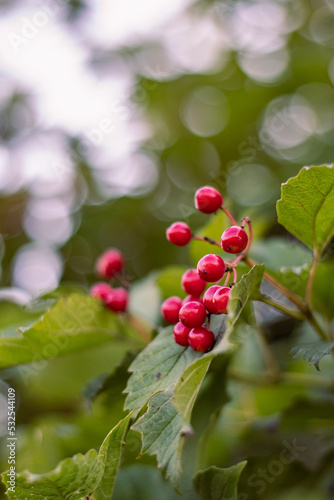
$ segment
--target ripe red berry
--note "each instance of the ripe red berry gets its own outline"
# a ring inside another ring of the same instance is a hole
[[[222,288],[218,285],[214,285],[210,287],[209,287],[204,294],[203,299],[203,303],[207,311],[212,314],[218,314],[217,308],[216,307],[213,301],[213,297],[216,291],[220,288]]]
[[[192,237],[192,233],[190,227],[186,223],[182,222],[174,222],[166,231],[166,235],[168,240],[173,244],[179,246],[183,246],[187,245],[190,241]]]
[[[98,283],[94,284],[90,290],[90,294],[92,297],[96,297],[101,299],[105,302],[107,302],[109,297],[113,290],[111,286],[106,283],[100,282],[102,283]]]
[[[115,312],[125,312],[127,307],[128,301],[128,292],[123,288],[117,288],[112,290],[107,300],[106,304],[109,309]]]
[[[229,299],[230,291],[231,289],[228,287],[219,287],[219,288],[214,294],[213,298],[213,302],[219,314],[227,314],[227,307]]]
[[[96,268],[97,274],[104,278],[111,278],[120,273],[123,269],[125,262],[122,254],[118,249],[111,248],[104,252],[98,259],[96,264]]]
[[[162,303],[161,308],[161,313],[164,319],[168,322],[172,324],[178,323],[179,319],[179,312],[182,306],[182,299],[176,296],[172,296],[167,299]]]
[[[197,297],[201,295],[204,290],[206,286],[206,282],[201,279],[198,275],[196,269],[188,269],[183,275],[181,280],[181,284],[184,291],[188,294]]]
[[[215,340],[215,337],[213,332],[207,328],[202,326],[203,327],[194,328],[189,332],[188,337],[188,342],[191,348],[196,351],[201,352],[205,352],[211,348]]]
[[[185,326],[180,322],[179,322],[174,326],[173,331],[173,336],[176,343],[180,345],[185,347],[189,345],[188,342],[188,335],[191,329]]]
[[[246,247],[248,242],[248,238],[247,234],[244,229],[238,226],[231,226],[224,231],[221,238],[221,245],[224,251],[228,253],[235,254],[242,252]]]
[[[198,210],[206,214],[210,214],[215,212],[223,205],[223,200],[222,196],[219,191],[212,187],[208,186],[204,186],[196,191],[195,196],[195,205]]]
[[[200,297],[195,297],[191,295],[188,295],[183,299],[182,304],[183,305],[187,303],[192,301],[197,302],[203,304],[203,299]]]
[[[225,264],[223,260],[220,256],[213,254],[207,254],[198,261],[197,268],[197,273],[201,279],[207,282],[216,282],[220,280],[224,274],[225,270]]]
[[[193,301],[187,303],[181,307],[179,314],[179,319],[181,323],[189,328],[199,327],[205,322],[207,313],[203,304]]]

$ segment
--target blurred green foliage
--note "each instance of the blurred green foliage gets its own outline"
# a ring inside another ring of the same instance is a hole
[[[142,301],[139,312],[151,322],[157,317],[157,302],[171,293],[181,293],[178,281],[186,266],[193,266],[203,248],[193,241],[190,251],[172,246],[165,240],[165,229],[173,220],[185,220],[195,231],[208,221],[204,215],[196,213],[193,204],[194,191],[203,184],[211,184],[220,189],[236,217],[252,217],[256,239],[252,254],[276,273],[277,279],[291,281],[292,277],[279,268],[308,265],[312,257],[306,248],[296,247],[294,239],[277,222],[275,204],[280,195],[280,185],[306,165],[332,163],[334,156],[334,36],[334,4],[332,0],[232,1],[201,0],[188,3],[179,20],[192,27],[175,32],[175,45],[165,38],[163,29],[140,42],[119,47],[99,46],[85,42],[89,56],[86,70],[96,75],[113,75],[123,64],[133,77],[132,95],[125,107],[139,113],[151,134],[139,142],[136,151],[153,162],[157,175],[156,181],[147,178],[147,189],[108,194],[97,164],[99,146],[85,153],[83,134],[71,134],[66,130],[44,130],[38,125],[31,126],[28,139],[38,146],[44,134],[60,134],[64,157],[70,157],[74,165],[74,181],[70,188],[72,229],[65,241],[49,243],[28,228],[29,206],[40,198],[29,181],[0,191],[0,293],[0,327],[3,332],[30,325],[40,313],[8,302],[8,287],[16,286],[14,271],[23,248],[33,244],[49,246],[60,258],[62,269],[55,284],[83,285],[85,290],[95,281],[94,264],[99,254],[110,245],[120,248],[126,257],[128,276]],[[224,411],[216,414],[209,428],[202,458],[204,464],[225,468],[253,455],[241,477],[241,499],[329,500],[334,498],[333,413],[333,393],[312,385],[301,388],[299,384],[253,388],[230,380],[226,388],[215,379],[216,389],[225,404]],[[122,387],[117,386],[117,396],[108,388],[91,401],[84,396],[86,385],[114,371],[128,351],[126,346],[109,344],[48,361],[47,365],[27,382],[19,368],[9,368],[1,372],[1,392],[5,394],[9,384],[17,389],[18,471],[28,467],[32,472],[45,472],[55,467],[59,460],[100,446],[107,433],[122,418],[126,375],[122,374]],[[125,450],[114,498],[150,499],[156,490],[163,499],[179,498],[157,470],[155,457],[143,457],[140,464],[135,460],[140,451],[140,438],[134,431]],[[290,348],[300,342],[311,342],[315,339],[309,329],[286,323],[266,310],[267,332],[279,364],[287,370],[314,377],[314,368],[289,356]],[[1,103],[0,129],[1,145],[11,153],[25,144],[27,137],[14,123],[21,110],[36,124],[30,89],[18,88],[13,79],[11,92]],[[295,439],[307,450],[276,478],[274,468],[262,493],[246,481],[252,474],[258,474],[280,455],[286,439],[289,443]],[[333,253],[328,251],[328,258],[317,270],[314,306],[332,322],[333,315]],[[255,335],[247,335],[243,346],[233,360],[233,367],[242,366],[254,372],[263,368]],[[197,495],[190,484],[194,465],[194,445],[191,440],[185,444],[184,474],[180,487],[185,499],[193,500]],[[75,32],[81,15],[89,15],[89,2],[70,1],[66,7],[65,25]],[[328,356],[322,360],[319,381],[334,373]],[[20,2],[2,1],[0,7],[4,13],[19,6]],[[198,61],[195,44],[191,51],[186,42],[191,31],[198,40]],[[200,401],[201,408],[212,407],[212,394],[210,390]],[[208,416],[204,410],[197,424],[201,430],[207,426]],[[65,181],[57,196],[61,199],[69,196]],[[138,174],[136,161],[127,176],[133,180]],[[305,284],[302,278],[295,288],[296,293],[304,292]],[[208,32],[215,41],[207,46],[207,61],[204,56]],[[6,469],[6,453],[1,452],[1,470]],[[217,219],[212,225],[213,236],[218,234]],[[116,163],[111,166],[121,171],[126,165]],[[10,158],[14,170],[16,157],[14,153]],[[202,42],[202,23],[207,23]],[[35,221],[44,217],[40,209]],[[145,287],[141,279],[149,274]]]

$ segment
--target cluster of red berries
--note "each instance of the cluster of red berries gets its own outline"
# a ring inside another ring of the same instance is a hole
[[[161,306],[161,312],[164,319],[168,322],[175,325],[173,331],[174,340],[180,345],[185,347],[189,346],[196,351],[205,352],[213,346],[215,339],[214,333],[209,329],[210,314],[227,314],[227,307],[231,288],[234,284],[227,286],[232,269],[235,273],[235,268],[240,259],[229,262],[226,266],[224,260],[217,254],[207,254],[198,261],[197,269],[188,269],[181,278],[181,286],[188,295],[184,300],[176,296],[166,299]],[[204,214],[212,214],[222,209],[229,214],[230,218],[235,221],[223,205],[223,199],[220,193],[214,188],[207,186],[199,189],[195,195],[195,207]],[[225,230],[222,234],[220,244],[224,251],[231,254],[239,254],[245,250],[248,244],[248,238],[247,234],[242,226],[233,225]],[[186,246],[192,238],[214,242],[208,238],[200,238],[193,235],[189,226],[183,222],[175,222],[166,231],[167,240],[178,246]],[[227,270],[229,274],[223,287],[218,284]],[[216,283],[208,288],[203,295],[207,283]]]
[[[122,287],[113,288],[110,284],[103,282],[99,282],[92,286],[90,293],[91,296],[101,299],[110,310],[118,313],[126,311],[128,303],[128,293],[126,289]],[[96,265],[96,272],[102,279],[111,280],[116,278],[120,280],[125,264],[124,257],[119,250],[112,248],[105,251],[98,259]]]

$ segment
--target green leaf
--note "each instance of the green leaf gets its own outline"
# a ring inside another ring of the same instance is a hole
[[[203,380],[207,372],[211,362],[211,358],[202,357],[186,368],[182,374],[175,388],[174,401],[175,406],[182,416],[185,423],[190,425],[191,413],[200,388]]]
[[[105,309],[95,298],[81,295],[74,295],[61,299],[52,307],[31,327],[25,330],[21,329],[20,335],[0,338],[0,368],[54,358],[69,353],[92,347],[116,338],[124,343],[127,334],[126,323],[122,322],[122,318]]]
[[[133,373],[129,379],[125,392],[128,393],[125,404],[125,408],[130,410],[141,409],[152,396],[159,391],[167,389],[172,384],[176,383],[184,370],[188,365],[202,355],[190,349],[182,347],[175,343],[172,333],[173,327],[171,326],[162,330],[158,335],[137,357],[131,365],[129,369]]]
[[[159,392],[151,398],[148,404],[148,410],[131,428],[142,433],[143,444],[141,454],[148,453],[157,456],[158,467],[165,471],[166,478],[172,480],[171,481],[177,489],[177,486],[181,471],[181,451],[185,435],[192,432],[188,429],[183,430],[183,422],[181,414],[178,412],[172,401],[174,392],[174,385],[166,390]]]
[[[2,300],[0,303],[0,337],[11,336],[18,337],[18,328],[23,326],[28,327],[36,322],[40,316],[45,310],[36,309],[23,306],[13,302],[9,301]]]
[[[243,461],[234,466],[227,468],[220,468],[213,466],[203,471],[199,471],[195,476],[193,480],[195,488],[197,492],[202,500],[238,500],[238,486],[239,478],[247,462]]]
[[[104,467],[103,473],[100,481],[92,496],[92,500],[102,500],[111,499],[117,473],[120,463],[122,449],[128,429],[130,420],[132,413],[129,413],[126,417],[117,424],[108,435],[100,447],[98,458],[102,463]]]
[[[260,287],[263,279],[264,271],[264,265],[254,265],[248,273],[242,276],[242,277],[232,289],[230,295],[228,306],[228,314],[226,326],[225,338],[228,339],[233,332],[234,328],[238,322],[245,307],[251,299],[255,299],[260,292]]]
[[[105,500],[111,497],[120,461],[122,447],[128,428],[131,415],[130,413],[112,429],[103,442],[98,453],[94,449],[90,450],[84,455],[78,454],[71,458],[67,458],[59,463],[56,469],[43,475],[35,474],[25,471],[16,475],[14,492],[11,488],[10,479],[8,472],[3,473],[2,478],[8,490],[7,494],[10,500],[34,498],[35,500],[80,500],[88,495],[93,500]]]
[[[293,358],[295,358],[299,355],[303,355],[303,359],[308,358],[309,365],[314,364],[317,370],[320,371],[319,364],[320,360],[326,355],[329,355],[334,346],[334,342],[325,342],[320,341],[313,343],[301,344],[292,348],[289,352],[293,354]]]
[[[143,442],[142,453],[156,454],[159,468],[166,472],[166,477],[170,479],[177,489],[181,468],[181,453],[185,434],[193,433],[189,425],[192,406],[209,363],[205,362],[207,366],[197,371],[196,376],[192,380],[192,387],[190,391],[186,389],[182,392],[185,386],[180,389],[179,401],[185,410],[187,424],[184,420],[183,416],[173,404],[175,386],[185,369],[195,360],[201,357],[201,353],[197,353],[189,348],[183,348],[174,342],[171,326],[162,331],[138,356],[129,368],[133,373],[130,378],[125,392],[128,392],[125,407],[134,410],[139,410],[147,404],[147,410],[132,428],[142,433]]]
[[[299,296],[304,297],[312,259],[312,253],[297,241],[290,242],[282,238],[274,237],[263,240],[258,240],[253,243],[251,248],[250,255],[256,262],[265,264],[266,269],[277,281],[285,286]]]
[[[218,322],[215,330],[218,340],[213,350],[205,354],[196,353],[188,348],[182,348],[175,343],[172,336],[172,327],[165,329],[137,358],[130,368],[134,372],[130,379],[126,390],[129,394],[125,406],[133,410],[137,407],[142,407],[148,400],[148,407],[146,413],[140,417],[136,424],[132,428],[142,433],[143,439],[142,453],[156,454],[159,467],[166,471],[166,475],[177,488],[181,467],[181,454],[184,438],[193,432],[190,424],[192,410],[197,396],[212,359],[219,355],[231,354],[236,347],[227,340],[239,319],[244,308],[252,296],[258,292],[263,276],[264,266],[254,266],[232,289],[228,316],[226,322],[227,328],[223,336],[224,321]]]
[[[311,264],[312,258],[312,253],[304,245],[300,244],[297,240],[289,241],[285,238],[279,237],[272,237],[264,239],[257,239],[252,243],[249,256],[257,262],[265,264],[266,268],[278,272],[281,268],[288,269],[304,266],[306,262]]]
[[[281,199],[277,203],[277,207],[278,221],[291,233],[312,249],[316,256],[320,256],[328,243],[334,234],[334,169],[330,166],[316,166],[312,167],[306,167],[301,170],[297,176],[290,179],[282,187]]]

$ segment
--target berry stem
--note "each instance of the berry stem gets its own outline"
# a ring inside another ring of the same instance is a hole
[[[315,276],[315,273],[318,262],[318,256],[316,252],[315,251],[313,258],[312,264],[310,270],[306,286],[305,297],[305,303],[309,306],[310,304],[312,289]]]
[[[305,317],[305,318],[315,330],[323,340],[328,340],[327,335],[319,324],[313,313],[306,303],[304,302],[296,295],[290,290],[273,278],[269,273],[265,271],[264,274],[264,278],[269,282],[276,288],[293,303],[295,304],[300,311]],[[251,259],[247,256],[244,256],[244,261],[250,268],[257,264]]]
[[[244,227],[244,224],[247,223],[248,229],[248,242],[246,247],[243,253],[244,253],[246,256],[251,246],[253,237],[253,233],[251,219],[248,217],[246,217],[242,219],[242,227]]]
[[[237,283],[237,273],[236,268],[237,267],[233,266],[233,282],[234,284]]]
[[[227,274],[226,278],[223,285],[225,287],[229,286],[228,285],[228,283],[230,279],[232,271],[231,272],[231,268],[229,268]],[[219,282],[216,283],[219,284]]]
[[[302,313],[296,310],[290,308],[281,303],[274,300],[269,296],[263,294],[259,294],[257,298],[254,300],[260,301],[280,311],[288,316],[297,320],[302,321],[306,319],[306,316]]]
[[[299,310],[306,315],[308,311],[307,305],[296,295],[290,290],[280,283],[267,272],[265,270],[264,274],[264,278],[276,288],[292,302],[296,305]],[[247,256],[244,256],[243,261],[250,267],[254,267],[252,266],[257,265],[256,262],[251,259]]]
[[[202,237],[193,235],[192,238],[193,239],[200,241],[208,242],[208,243],[221,247],[220,243],[213,239],[208,237]]]
[[[328,341],[328,338],[326,334],[318,322],[313,313],[310,309],[307,312],[306,318],[309,323],[310,323],[317,332],[322,339],[322,340],[327,341]],[[334,356],[333,352],[332,355]]]
[[[221,208],[221,209],[229,219],[232,223],[232,224],[236,226],[238,225],[236,221],[230,211],[223,205]]]
[[[237,266],[242,259],[243,261],[244,257],[245,257],[243,253],[241,254],[237,257],[231,261],[227,262],[227,264],[231,266],[233,268],[237,267]]]

